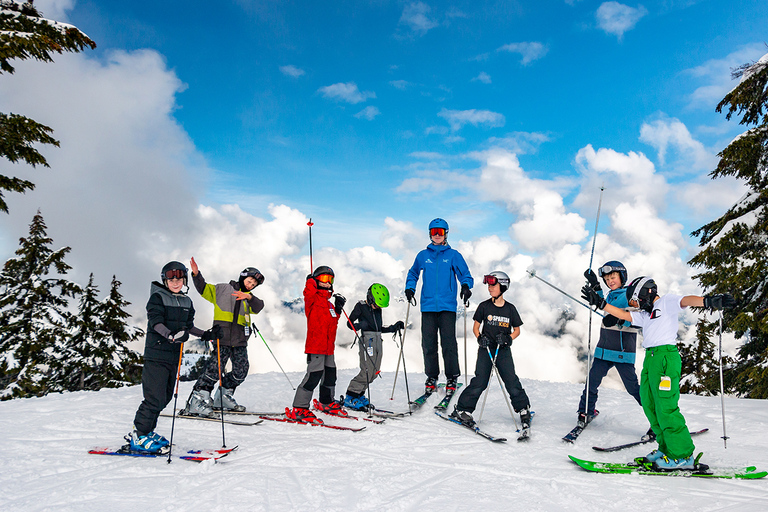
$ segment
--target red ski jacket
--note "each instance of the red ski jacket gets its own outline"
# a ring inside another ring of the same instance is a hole
[[[333,305],[329,300],[332,295],[332,290],[328,289],[318,288],[316,281],[312,277],[308,277],[304,290],[305,310],[307,321],[307,334],[305,346],[305,354],[312,354],[333,355],[335,348],[335,341],[339,318],[334,309]]]

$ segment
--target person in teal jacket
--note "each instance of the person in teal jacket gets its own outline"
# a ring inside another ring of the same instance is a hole
[[[419,252],[407,276],[405,294],[409,301],[413,301],[419,276],[423,273],[423,282],[421,292],[421,304],[422,320],[421,331],[426,378],[425,387],[427,392],[434,391],[440,372],[438,353],[438,331],[439,331],[446,378],[446,390],[455,390],[460,371],[458,352],[455,330],[458,292],[463,302],[468,302],[474,282],[463,256],[447,244],[448,223],[438,217],[429,224],[429,232],[431,243],[427,248]]]

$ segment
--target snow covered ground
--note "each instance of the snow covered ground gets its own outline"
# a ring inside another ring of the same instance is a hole
[[[591,450],[592,445],[606,446],[637,439],[648,427],[640,407],[623,391],[601,389],[598,407],[602,413],[572,446],[560,440],[574,425],[580,385],[522,380],[534,408],[533,438],[526,444],[517,443],[509,414],[497,382],[493,383],[480,427],[511,440],[497,445],[433,415],[431,402],[414,416],[377,425],[366,422],[367,430],[357,433],[273,422],[251,427],[226,425],[226,445],[240,448],[217,464],[89,455],[86,450],[98,446],[120,446],[142,396],[140,387],[66,394],[0,403],[0,511],[116,511],[322,510],[451,511],[455,510],[594,511],[616,510],[707,511],[768,511],[768,479],[752,481],[589,474],[568,460],[568,454],[594,460],[625,461],[648,452],[651,444],[606,455]],[[698,450],[706,452],[702,460],[715,468],[752,464],[768,470],[768,446],[765,435],[768,413],[765,401],[726,399],[728,449],[723,449],[720,398],[683,396],[680,405],[691,429],[710,427],[710,432],[694,439]],[[282,373],[251,374],[235,395],[249,409],[280,410],[291,403],[293,393]],[[221,424],[180,419],[176,423],[175,442],[178,452],[192,448],[215,448],[222,445]],[[372,387],[374,402],[382,408],[406,410],[405,390],[401,374],[394,402],[389,400],[394,374],[388,373]],[[338,393],[342,393],[355,370],[340,370]],[[420,393],[422,375],[410,375],[412,399]],[[172,419],[161,417],[157,431],[169,437]],[[180,402],[187,398],[193,383],[181,383]],[[348,425],[354,422],[335,418],[327,422]],[[297,384],[303,374],[291,373],[291,380]]]

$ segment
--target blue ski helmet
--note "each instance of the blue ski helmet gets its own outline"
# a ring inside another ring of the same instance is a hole
[[[431,240],[432,234],[432,230],[436,228],[444,230],[444,235],[446,238],[449,231],[449,227],[447,222],[441,218],[436,218],[429,223],[428,233]]]
[[[628,274],[626,268],[620,261],[612,260],[607,262],[602,266],[598,269],[598,273],[601,278],[613,272],[619,272],[620,276],[621,287],[625,286],[628,279]]]

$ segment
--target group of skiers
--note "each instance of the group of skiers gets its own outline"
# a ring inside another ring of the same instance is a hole
[[[610,292],[605,296],[597,276],[588,268],[582,296],[591,306],[605,311],[594,358],[578,409],[577,425],[585,426],[596,416],[597,389],[610,368],[615,366],[629,394],[642,406],[651,426],[646,435],[657,440],[659,448],[646,456],[661,469],[692,469],[694,446],[678,405],[681,362],[676,346],[678,313],[689,306],[720,309],[734,306],[731,295],[692,296],[658,295],[654,280],[640,276],[629,283],[627,270],[619,261],[609,261],[597,270]],[[160,282],[152,282],[147,309],[148,321],[142,380],[143,399],[137,411],[132,432],[126,436],[132,451],[161,452],[169,450],[169,441],[154,431],[159,414],[170,402],[178,385],[182,343],[192,335],[214,343],[214,352],[180,414],[215,417],[215,410],[245,411],[234,399],[234,391],[248,373],[247,342],[250,334],[251,316],[262,310],[265,303],[252,293],[265,279],[255,267],[244,268],[236,282],[207,284],[193,257],[190,262],[195,289],[214,306],[213,328],[204,331],[194,326],[194,306],[182,288],[187,287],[187,268],[176,260],[163,266]],[[336,368],[334,356],[336,333],[347,299],[333,291],[335,274],[329,266],[320,266],[307,276],[303,293],[307,326],[305,349],[308,369],[284,415],[292,421],[323,423],[310,409],[314,389],[320,387],[315,409],[333,415],[346,415],[344,408],[361,411],[373,408],[364,392],[379,375],[382,356],[382,333],[400,332],[407,326],[401,321],[384,327],[381,310],[389,305],[389,290],[379,282],[370,285],[365,299],[357,303],[344,323],[355,332],[360,354],[360,371],[351,381],[342,400],[335,400]],[[456,391],[460,369],[456,336],[457,294],[467,307],[474,281],[462,255],[447,244],[448,222],[437,217],[429,225],[430,244],[418,254],[408,272],[404,292],[410,306],[415,304],[415,288],[421,276],[421,334],[426,378],[425,393],[435,392],[440,371],[438,352],[441,348],[448,395]],[[517,375],[510,347],[523,323],[514,305],[502,297],[511,284],[507,273],[496,270],[483,277],[490,297],[477,306],[472,330],[479,344],[474,378],[461,394],[450,416],[464,425],[474,426],[472,413],[495,368],[504,383],[512,406],[519,415],[524,431],[531,427],[530,401]],[[637,330],[643,331],[643,347],[647,350],[639,384],[634,370]],[[214,398],[210,396],[217,381],[221,383]],[[229,372],[221,373],[229,360],[233,365]]]

